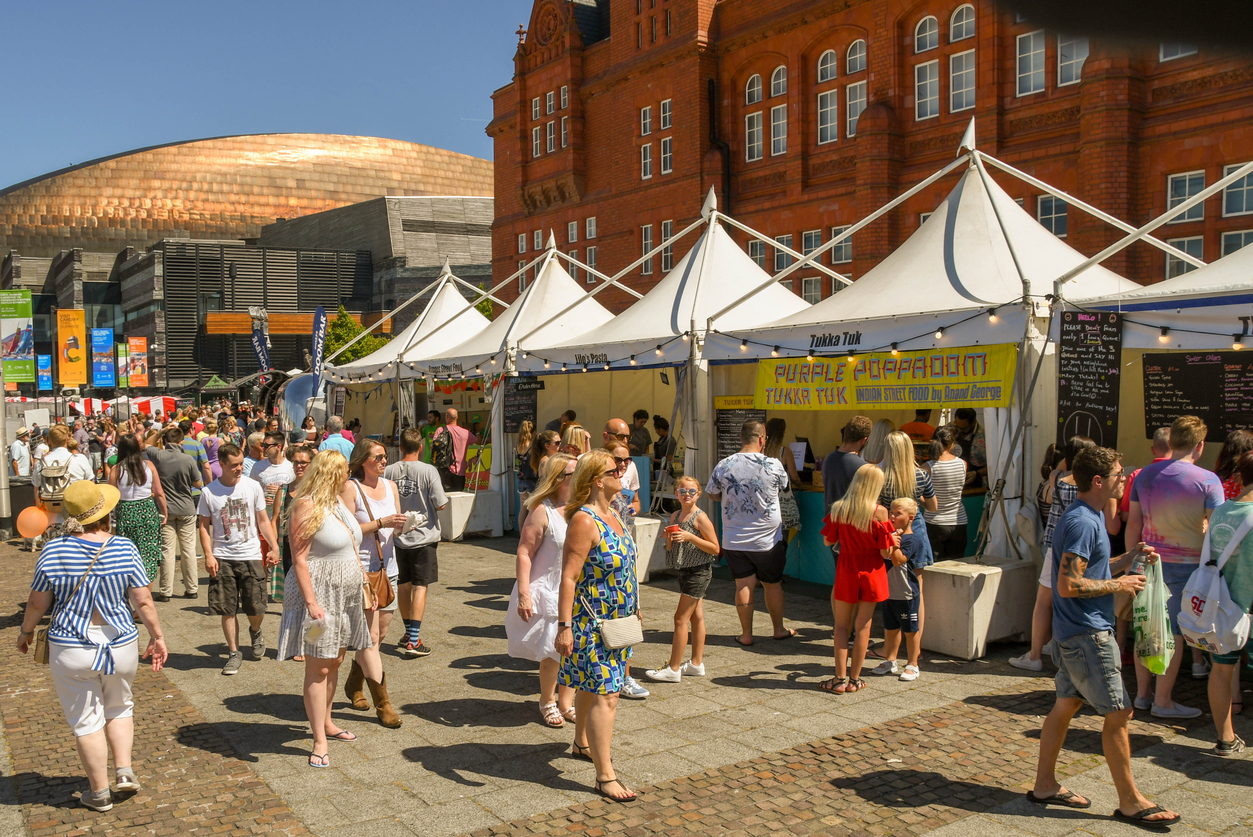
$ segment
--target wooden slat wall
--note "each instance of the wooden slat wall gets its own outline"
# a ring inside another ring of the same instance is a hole
[[[209,335],[249,335],[253,329],[249,313],[225,311],[206,313],[205,333]],[[269,330],[271,335],[311,335],[313,328],[314,313],[290,313],[269,311]],[[392,333],[392,320],[388,320],[375,331],[386,334]],[[366,315],[366,325],[372,324],[385,315],[379,314]],[[362,321],[362,315],[354,313],[349,315],[360,325]]]

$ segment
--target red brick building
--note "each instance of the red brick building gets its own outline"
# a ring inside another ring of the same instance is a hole
[[[552,230],[560,248],[612,275],[696,218],[708,188],[715,187],[723,211],[800,251],[817,246],[952,160],[968,120],[975,118],[979,148],[1132,224],[1142,223],[1223,176],[1224,168],[1253,160],[1253,57],[1174,43],[1123,45],[1047,29],[988,0],[842,0],[537,0],[516,54],[514,81],[494,92],[495,192],[493,274],[499,282],[535,256]],[[1156,233],[1208,261],[1253,240],[1253,182],[1240,182]],[[933,186],[830,253],[825,262],[855,277],[866,273],[916,228],[953,185],[951,177]],[[1044,225],[1090,255],[1120,236],[1114,229],[1016,179],[994,175]],[[1144,244],[1108,260],[1107,267],[1144,284],[1187,266]],[[672,254],[635,269],[626,283],[641,291],[651,287],[692,242],[685,238]],[[794,290],[815,301],[832,293],[832,281],[811,271],[794,275]],[[787,256],[738,235],[768,271],[787,266]],[[612,288],[598,298],[615,311],[627,307],[633,298]],[[517,295],[516,282],[502,296]]]

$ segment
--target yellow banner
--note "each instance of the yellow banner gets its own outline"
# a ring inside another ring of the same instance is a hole
[[[753,404],[759,410],[843,410],[978,407],[1001,407],[1009,404],[1018,351],[1012,343],[982,347],[857,355],[850,361],[847,357],[774,359],[760,361]]]
[[[86,385],[87,381],[87,363],[88,349],[86,335],[85,311],[78,309],[58,309],[57,317],[58,379],[62,386]]]

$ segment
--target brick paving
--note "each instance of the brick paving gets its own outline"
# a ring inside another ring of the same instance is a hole
[[[437,650],[431,658],[405,662],[387,650],[388,681],[405,726],[387,731],[337,699],[336,720],[361,736],[354,745],[333,745],[331,770],[311,771],[304,766],[309,740],[300,697],[300,665],[247,661],[239,677],[223,678],[220,629],[199,601],[158,605],[173,657],[165,673],[142,670],[136,682],[137,726],[135,762],[145,790],[101,816],[77,807],[74,795],[86,785],[46,672],[12,649],[34,558],[0,545],[0,645],[1,772],[15,779],[0,783],[0,837],[12,834],[315,834],[325,837],[376,835],[605,834],[931,834],[942,837],[1132,833],[1107,817],[1115,803],[1100,752],[1099,719],[1087,712],[1077,719],[1062,756],[1068,784],[1095,801],[1092,812],[1040,811],[1020,799],[1033,773],[1040,721],[1053,702],[1051,678],[1018,673],[1003,662],[1020,648],[996,648],[989,659],[968,663],[924,653],[920,681],[870,678],[870,689],[837,698],[814,688],[830,671],[830,615],[827,601],[788,590],[788,621],[800,631],[798,640],[739,649],[730,643],[736,624],[729,580],[715,578],[706,607],[709,677],[651,686],[648,701],[621,702],[614,744],[616,768],[644,797],[632,806],[612,805],[591,793],[592,766],[566,757],[571,731],[543,728],[535,708],[533,665],[507,658],[501,621],[511,583],[513,542],[503,540],[441,546],[442,582],[434,588],[422,634]],[[1142,712],[1132,729],[1136,776],[1146,790],[1209,833],[1233,836],[1253,820],[1253,761],[1214,759],[1199,752],[1213,743],[1209,717],[1174,727],[1150,722]],[[636,674],[660,662],[667,653],[675,583],[664,578],[641,589],[647,643],[636,650]],[[1178,687],[1181,701],[1204,707],[1204,684],[1186,680]],[[264,629],[273,647],[279,608],[273,605]],[[1241,717],[1236,728],[1253,739],[1253,725]]]

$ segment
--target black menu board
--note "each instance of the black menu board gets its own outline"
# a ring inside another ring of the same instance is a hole
[[[1207,441],[1222,442],[1231,430],[1253,426],[1253,354],[1235,351],[1221,352],[1202,352],[1145,354],[1143,358],[1146,438],[1150,438],[1158,427],[1168,426],[1180,415],[1197,415],[1207,424]]]
[[[752,408],[753,396],[732,396],[715,398],[715,415],[717,440],[716,461],[720,461],[728,456],[739,452],[743,446],[741,440],[741,429],[744,423],[750,419],[764,423],[766,419],[766,411]],[[747,406],[730,406],[733,404],[742,404]]]
[[[529,420],[534,424],[536,420],[538,399],[537,392],[544,389],[544,381],[535,378],[517,377],[506,377],[504,381],[504,403],[503,407],[504,429],[506,433],[517,433],[522,421]]]
[[[1064,311],[1061,316],[1058,356],[1058,419],[1057,442],[1060,446],[1073,435],[1088,436],[1099,446],[1115,447],[1117,442],[1120,383],[1122,326],[1120,314],[1107,312]]]

